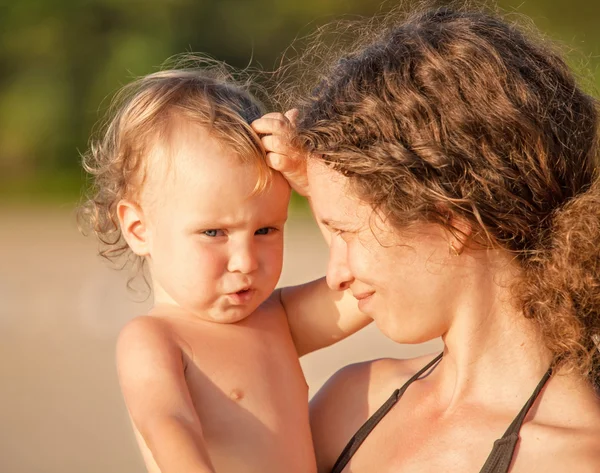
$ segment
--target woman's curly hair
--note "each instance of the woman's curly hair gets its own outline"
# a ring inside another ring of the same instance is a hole
[[[170,128],[177,117],[205,127],[211,135],[235,152],[241,161],[256,164],[259,178],[254,191],[258,191],[266,186],[270,173],[260,139],[249,124],[264,113],[262,104],[249,93],[250,80],[237,80],[233,71],[223,64],[211,59],[194,56],[186,56],[177,60],[174,67],[142,77],[123,87],[115,96],[105,122],[83,158],[83,166],[92,178],[90,196],[79,209],[78,218],[81,227],[92,230],[101,242],[100,255],[114,263],[131,264],[134,268],[134,278],[143,265],[144,259],[132,253],[123,237],[116,212],[119,201],[126,198],[137,200],[149,173],[160,172],[158,168],[151,169],[148,158],[153,148],[160,143],[169,146]]]
[[[358,43],[331,65],[320,68],[317,84],[301,103],[296,138],[298,146],[348,177],[360,197],[385,214],[399,229],[415,221],[435,222],[448,227],[448,212],[470,222],[480,242],[509,251],[524,270],[512,289],[526,316],[539,322],[548,348],[561,360],[599,384],[600,288],[600,187],[598,183],[598,103],[578,86],[566,63],[548,42],[490,12],[443,7],[410,14],[402,23],[393,23],[376,35],[360,32]]]

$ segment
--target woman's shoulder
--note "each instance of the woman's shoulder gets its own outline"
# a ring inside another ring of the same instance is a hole
[[[539,423],[532,423],[532,425],[525,425],[521,432],[520,452],[515,463],[515,471],[543,471],[552,472],[575,471],[583,473],[594,473],[600,471],[600,426],[581,426],[547,425]],[[600,421],[597,417],[596,421]]]
[[[381,393],[381,389],[391,388],[390,394],[436,357],[440,353],[433,353],[426,355],[408,359],[382,358],[355,363],[344,366],[332,375],[315,396],[314,401],[319,397],[344,394],[349,398],[354,398],[361,394],[357,388],[368,386],[367,392],[377,398]]]
[[[345,366],[337,371],[323,386],[316,394],[311,401],[311,409],[316,410],[326,409],[328,416],[334,416],[337,411],[344,412],[345,408],[366,407],[365,412],[369,414],[373,412],[390,397],[397,388],[399,388],[417,372],[433,359],[438,354],[431,354],[415,358],[405,359],[383,358],[356,363]]]
[[[538,406],[531,422],[526,422],[521,430],[523,471],[530,471],[528,467],[535,466],[549,472],[560,471],[595,472],[600,471],[600,397],[583,383],[570,383],[567,377],[562,380],[560,376],[551,381]],[[528,466],[527,460],[532,460]]]
[[[388,358],[366,361],[345,366],[335,373],[316,394],[310,402],[311,425],[319,471],[329,470],[347,443],[361,426],[393,393],[438,354],[433,354],[411,359],[394,359]]]

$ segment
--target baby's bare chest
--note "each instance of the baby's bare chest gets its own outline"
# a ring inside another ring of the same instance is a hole
[[[248,411],[259,417],[265,422],[276,422],[281,418],[287,418],[289,413],[279,408],[296,404],[307,407],[307,388],[296,353],[290,341],[278,339],[271,334],[250,333],[240,336],[236,334],[215,343],[215,339],[207,340],[194,346],[194,358],[187,360],[185,376],[193,400],[199,413],[204,415],[206,419],[213,416],[215,408],[223,409],[218,419],[223,419],[227,411],[234,411],[238,408]]]
[[[308,391],[289,332],[276,324],[255,326],[250,324],[239,326],[217,327],[225,329],[186,334],[186,342],[192,350],[192,355],[186,360],[186,379],[193,402],[201,422],[206,444],[217,471],[232,471],[240,468],[244,471],[291,471],[306,472],[311,471],[312,448],[309,431],[308,416]]]

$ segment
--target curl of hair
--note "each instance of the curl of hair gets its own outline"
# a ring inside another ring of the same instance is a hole
[[[370,22],[365,28],[352,28],[359,38],[332,62],[329,49],[324,52],[329,63],[316,68],[320,73],[299,104],[296,145],[316,159],[322,159],[347,177],[360,198],[385,214],[400,229],[414,222],[433,222],[448,227],[448,213],[468,221],[475,231],[474,241],[511,252],[524,271],[514,287],[526,315],[539,322],[548,347],[561,360],[597,380],[596,360],[600,301],[598,297],[599,217],[596,179],[598,163],[598,103],[578,86],[572,73],[551,44],[519,26],[506,21],[495,13],[482,10],[443,7],[413,12],[399,22],[396,12],[382,22]],[[309,48],[310,56],[319,57],[318,49]]]
[[[79,207],[78,218],[81,231],[91,230],[100,240],[100,255],[113,263],[123,262],[119,267],[130,266],[140,273],[144,265],[140,257],[133,254],[123,237],[117,215],[117,204],[124,198],[137,199],[149,171],[147,157],[158,142],[169,144],[171,123],[176,116],[207,128],[210,134],[238,155],[241,161],[257,166],[258,176],[255,192],[262,190],[268,183],[270,173],[260,139],[249,124],[264,113],[261,103],[249,93],[251,78],[242,79],[242,73],[237,73],[221,62],[205,57],[186,55],[168,61],[166,69],[140,78],[122,88],[115,96],[97,138],[92,138],[88,152],[82,156],[82,166],[93,179],[89,198]]]
[[[564,360],[571,370],[576,370],[589,377],[596,387],[600,387],[600,203],[600,180],[597,179],[590,189],[570,200],[552,215],[552,230],[549,234],[544,249],[532,256],[526,263],[527,283],[515,286],[516,294],[522,302],[525,316],[537,321],[541,328],[548,347],[560,360]]]

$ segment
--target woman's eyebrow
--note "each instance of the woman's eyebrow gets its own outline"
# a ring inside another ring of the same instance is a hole
[[[348,223],[338,221],[330,219],[320,219],[320,222],[325,226],[331,229],[336,230],[341,230],[349,232],[353,232],[357,229],[352,228]]]
[[[336,228],[344,225],[340,222],[334,220],[323,218],[319,220],[323,225],[332,228]]]

